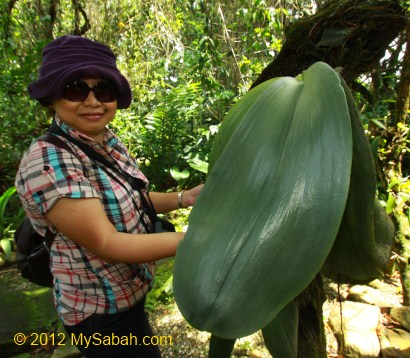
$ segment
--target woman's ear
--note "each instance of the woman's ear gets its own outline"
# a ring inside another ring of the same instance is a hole
[[[56,112],[55,113],[55,109],[53,105],[52,104],[48,106],[47,109],[47,114],[49,118],[53,118]]]

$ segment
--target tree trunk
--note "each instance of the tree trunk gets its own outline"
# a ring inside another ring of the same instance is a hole
[[[404,9],[400,5],[398,0],[343,0],[341,1],[333,1],[313,15],[296,22],[289,27],[284,44],[280,52],[273,62],[265,68],[252,86],[253,87],[271,78],[282,76],[295,76],[317,61],[324,61],[332,67],[342,67],[344,80],[349,84],[363,73],[368,73],[377,65],[392,41],[404,30],[407,22]]]
[[[326,298],[322,277],[319,273],[312,282],[295,300],[299,310],[298,348],[298,358],[323,358],[327,357],[326,346],[326,340],[323,322],[323,310],[322,308]]]
[[[403,31],[406,25],[405,12],[397,0],[371,0],[367,1],[357,0],[348,0],[330,3],[315,14],[296,22],[288,29],[285,43],[281,51],[271,64],[264,69],[251,88],[269,79],[282,76],[296,76],[315,62],[322,61],[333,67],[343,67],[342,76],[349,85],[363,73],[368,73],[377,65],[392,41]],[[326,299],[323,282],[320,273],[312,282],[295,300],[299,310],[298,358],[326,358],[326,343],[324,331],[322,306]]]

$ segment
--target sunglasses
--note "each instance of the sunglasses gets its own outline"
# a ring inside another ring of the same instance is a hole
[[[118,95],[117,90],[115,85],[110,82],[106,81],[101,81],[95,84],[93,87],[89,87],[84,81],[79,80],[75,80],[67,84],[62,93],[62,98],[69,101],[77,102],[81,102],[85,100],[88,96],[91,91],[93,91],[96,98],[99,102],[113,102],[117,100]]]

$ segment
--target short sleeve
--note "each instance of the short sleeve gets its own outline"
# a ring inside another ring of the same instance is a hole
[[[56,147],[52,144],[40,141],[33,144],[27,154],[22,160],[16,178],[16,187],[27,213],[34,218],[40,215],[45,215],[56,203],[60,198],[88,198],[101,197],[98,193],[84,173],[83,163],[73,154],[64,149]]]

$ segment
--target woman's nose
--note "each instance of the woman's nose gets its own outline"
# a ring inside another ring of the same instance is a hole
[[[96,97],[93,90],[91,90],[86,98],[83,102],[86,105],[97,106],[101,104],[101,103]]]

